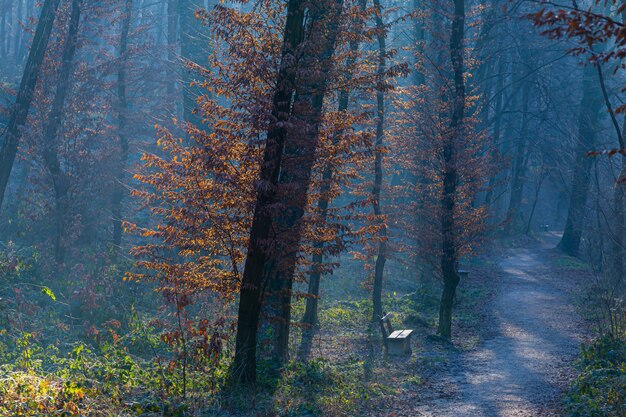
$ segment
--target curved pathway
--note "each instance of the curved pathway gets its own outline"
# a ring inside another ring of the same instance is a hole
[[[432,398],[414,408],[414,415],[434,417],[542,417],[558,415],[563,392],[572,378],[572,364],[577,355],[584,331],[583,323],[572,304],[572,293],[576,289],[566,276],[553,270],[548,255],[552,245],[533,243],[525,247],[508,250],[498,263],[504,273],[498,291],[490,307],[491,322],[484,324],[492,329],[494,336],[481,344],[477,349],[463,354],[452,360],[448,375],[434,383],[433,389],[442,394],[437,398]]]

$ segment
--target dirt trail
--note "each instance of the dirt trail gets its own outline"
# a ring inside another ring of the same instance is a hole
[[[582,340],[583,326],[572,305],[572,285],[567,281],[569,277],[553,272],[548,254],[555,242],[553,236],[544,243],[532,243],[525,247],[508,250],[499,261],[499,266],[504,272],[498,291],[489,308],[492,321],[484,324],[492,328],[494,337],[485,341],[476,349],[453,358],[447,375],[435,382],[429,391],[439,393],[430,398],[423,398],[424,402],[413,410],[413,415],[439,417],[502,417],[506,416],[541,417],[558,415],[563,391],[572,376],[572,362],[575,358]]]

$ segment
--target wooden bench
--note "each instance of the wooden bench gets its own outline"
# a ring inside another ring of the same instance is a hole
[[[550,228],[551,227],[547,224],[543,224],[542,223],[541,228],[544,232],[548,232]]]
[[[388,354],[391,355],[412,355],[410,340],[414,330],[396,330],[394,331],[391,323],[392,313],[388,313],[381,318],[380,319],[380,323],[384,344]]]
[[[467,278],[467,275],[468,277],[470,271],[468,270],[458,269],[457,271],[458,275],[462,278]]]

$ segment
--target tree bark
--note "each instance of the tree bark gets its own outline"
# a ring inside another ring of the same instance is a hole
[[[46,0],[43,5],[33,42],[23,74],[15,103],[11,111],[11,115],[4,136],[4,141],[0,149],[0,209],[2,204],[17,151],[20,137],[19,129],[26,121],[45,54],[54,22],[56,12],[60,0]]]
[[[272,295],[280,304],[273,355],[279,366],[287,359],[291,312],[291,294],[302,227],[301,219],[305,210],[312,169],[318,144],[324,96],[332,63],[343,0],[329,0],[313,4],[296,0],[288,3],[286,27],[283,45],[283,56],[273,108],[273,116],[279,123],[273,124],[268,133],[252,227],[250,234],[250,242],[243,275],[233,376],[240,382],[254,382],[256,362],[256,335],[263,298],[263,288],[273,289]],[[308,16],[306,41],[304,45],[304,16]],[[301,72],[298,64],[300,51],[302,55]]]
[[[119,158],[112,198],[113,238],[112,242],[114,246],[119,247],[122,241],[122,205],[126,189],[123,183],[125,177],[124,170],[125,172],[129,151],[129,144],[126,132],[127,117],[126,113],[128,107],[126,90],[127,86],[128,42],[128,37],[130,28],[132,9],[132,0],[125,0],[124,18],[122,22],[119,52],[119,65],[117,77],[117,91],[118,101],[117,108],[118,126]]]
[[[377,219],[382,219],[383,215],[381,207],[381,196],[383,181],[383,171],[385,115],[385,83],[386,61],[386,31],[382,17],[382,9],[379,0],[374,0],[375,18],[377,32],[378,50],[378,66],[376,99],[377,105],[377,118],[376,127],[374,172],[375,176],[372,192],[374,213]],[[372,295],[373,307],[372,323],[377,322],[382,316],[382,296],[384,267],[386,262],[387,252],[387,227],[384,223],[378,235],[378,251],[375,266]]]
[[[325,0],[309,7],[310,23],[307,34],[307,41],[312,45],[304,51],[302,68],[313,70],[311,75],[306,71],[298,79],[291,121],[295,128],[288,131],[283,162],[279,179],[279,198],[285,207],[285,211],[279,214],[274,222],[282,233],[277,240],[283,254],[271,262],[276,280],[277,294],[280,306],[276,329],[273,355],[277,365],[282,366],[289,358],[288,346],[291,318],[291,305],[292,291],[303,224],[300,220],[305,212],[309,187],[319,141],[319,129],[322,121],[324,100],[337,39],[343,0]]]
[[[455,230],[456,226],[454,217],[457,189],[456,142],[463,133],[464,125],[465,89],[464,72],[464,39],[465,5],[464,0],[454,0],[454,14],[452,20],[450,43],[451,60],[454,74],[454,100],[450,124],[450,131],[443,150],[443,187],[441,203],[441,222],[442,240],[441,267],[444,285],[440,305],[438,333],[443,339],[451,340],[451,333],[452,308],[456,291],[460,278],[456,270],[457,252]]]
[[[320,268],[324,260],[324,254],[320,251],[312,256],[312,265],[309,278],[308,295],[306,302],[305,312],[301,322],[306,325],[303,330],[302,342],[300,349],[299,357],[305,359],[309,356],[314,328],[317,324],[317,318],[319,291],[321,276]],[[326,221],[330,202],[329,195],[334,172],[332,165],[328,164],[324,168],[322,175],[322,184],[320,188],[320,198],[318,202],[318,208],[322,222]],[[353,77],[354,65],[356,61],[356,57],[359,47],[359,41],[351,41],[350,46],[350,54],[346,62],[346,67],[348,72],[347,81],[351,81]],[[339,113],[346,112],[349,106],[350,92],[347,88],[339,92],[338,109]],[[360,0],[360,12],[365,11],[367,4],[367,0]],[[360,34],[362,23],[360,20],[355,22],[357,34]],[[338,145],[341,134],[333,136],[333,145]],[[323,242],[314,242],[314,248],[319,249],[323,248]]]
[[[578,142],[575,152],[575,161],[572,173],[572,185],[568,213],[564,232],[557,248],[571,256],[577,256],[579,250],[584,223],[587,199],[589,188],[589,180],[591,173],[592,160],[586,156],[587,151],[593,150],[596,143],[597,130],[599,121],[599,113],[602,101],[596,83],[596,70],[590,65],[584,68],[582,88],[583,94],[581,99],[578,132]]]
[[[72,64],[77,46],[82,0],[73,0],[70,15],[67,34],[63,50],[62,62],[54,98],[43,132],[43,157],[45,165],[51,176],[55,195],[55,232],[54,245],[55,261],[58,267],[64,262],[66,245],[64,238],[67,227],[67,218],[69,206],[68,196],[69,188],[68,178],[62,168],[57,151],[58,139],[58,133],[62,123],[66,99],[70,86]]]
[[[248,384],[256,382],[256,373],[257,331],[263,299],[263,295],[267,282],[267,272],[270,258],[267,246],[273,234],[271,226],[271,206],[274,202],[282,160],[286,136],[285,124],[289,117],[295,89],[297,50],[304,38],[305,0],[289,0],[283,40],[281,63],[272,104],[272,114],[274,121],[268,131],[261,169],[253,220],[250,234],[249,245],[241,285],[235,346],[235,355],[231,370],[231,377],[235,382]]]

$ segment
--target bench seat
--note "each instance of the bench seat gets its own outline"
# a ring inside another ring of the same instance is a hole
[[[393,330],[391,323],[392,313],[389,313],[380,319],[381,329],[383,334],[384,344],[389,355],[399,356],[404,355],[411,355],[411,337],[415,330],[406,329],[400,330]]]

